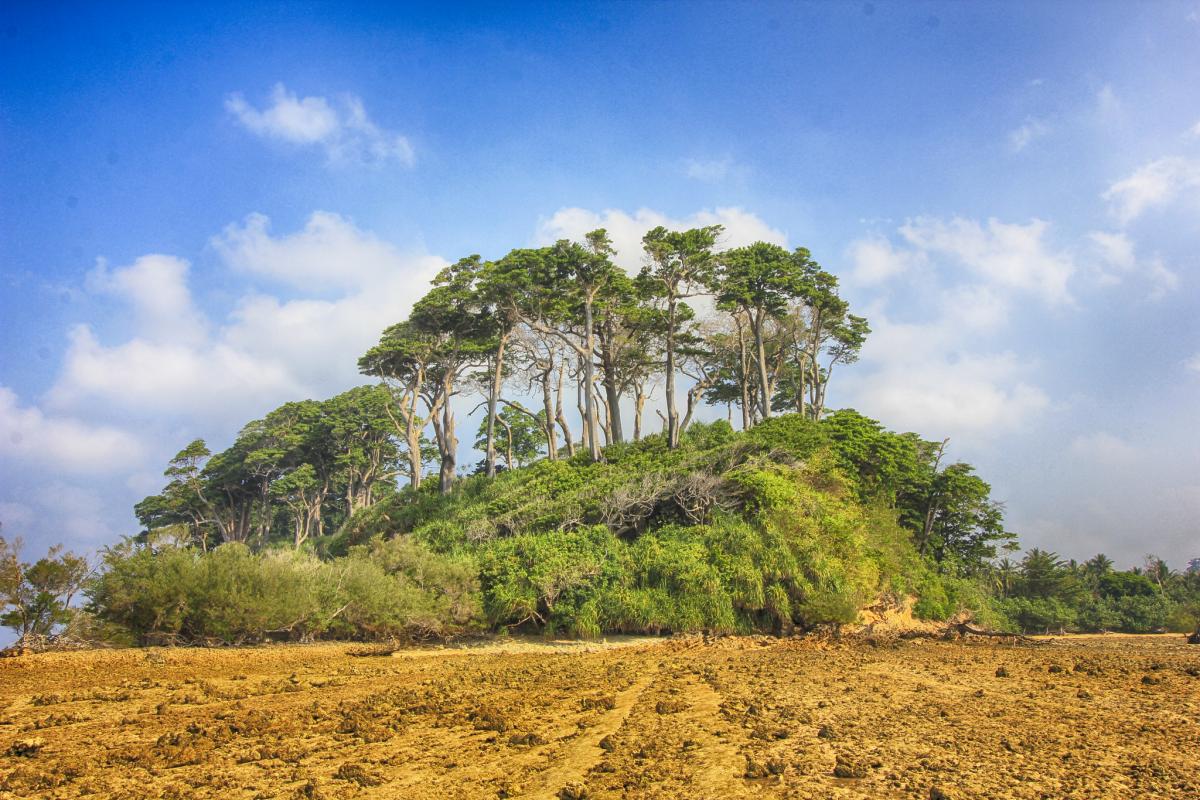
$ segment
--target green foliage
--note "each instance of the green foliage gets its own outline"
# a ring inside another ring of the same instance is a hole
[[[1160,560],[1148,556],[1148,569],[1115,570],[1111,560],[1101,554],[1081,565],[1063,562],[1056,554],[1034,548],[1030,550],[1014,570],[1006,563],[1003,576],[998,567],[996,584],[999,596],[994,603],[995,610],[1006,619],[1010,628],[1031,632],[1067,630],[1147,633],[1168,630],[1191,631],[1200,623],[1200,580],[1193,576],[1175,574]]]
[[[254,553],[241,543],[230,543],[206,552],[174,546],[156,550],[130,541],[105,551],[105,571],[86,588],[92,613],[101,621],[121,626],[140,642],[254,642],[270,636],[303,640],[323,635],[358,638],[397,637],[465,628],[474,621],[474,570],[460,562],[443,559],[414,543],[379,545],[374,551],[358,547],[346,557],[324,561],[302,551],[276,550]]]
[[[86,559],[62,549],[61,545],[52,547],[44,557],[32,563],[22,561],[20,555],[22,544],[20,538],[10,542],[0,535],[0,624],[14,629],[22,640],[32,637],[49,637],[71,620],[70,604],[74,594],[80,589],[90,570]]]

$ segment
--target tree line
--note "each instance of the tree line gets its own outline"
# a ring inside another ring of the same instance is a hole
[[[623,403],[633,406],[632,439],[642,438],[646,405],[656,384],[662,384],[665,412],[660,412],[669,445],[674,448],[702,401],[738,406],[744,429],[782,409],[819,419],[824,409],[828,381],[836,365],[855,361],[869,331],[865,319],[849,313],[848,304],[837,295],[837,278],[817,265],[806,248],[790,251],[767,242],[718,251],[721,225],[679,232],[656,227],[643,237],[644,267],[633,277],[614,263],[615,250],[604,228],[587,233],[584,243],[561,240],[548,247],[515,250],[492,262],[473,254],[442,271],[405,320],[385,330],[379,342],[358,361],[361,372],[380,378],[392,391],[415,487],[419,487],[417,438],[431,425],[439,458],[439,491],[448,492],[456,476],[458,442],[451,398],[465,390],[479,390],[485,398],[483,473],[495,476],[501,407],[526,417],[541,429],[547,458],[575,455],[576,442],[592,461],[600,460],[602,446],[627,440]],[[717,312],[702,319],[688,301],[705,295]],[[582,428],[576,435],[565,414],[572,396]],[[529,395],[541,399],[536,412],[521,401]]]
[[[836,366],[855,362],[870,328],[838,295],[836,277],[819,266],[805,247],[792,250],[763,242],[720,250],[721,225],[679,232],[656,227],[643,237],[643,268],[632,276],[614,262],[615,250],[605,229],[592,231],[580,242],[561,240],[548,247],[517,249],[491,262],[473,254],[442,270],[405,319],[387,328],[359,362],[361,372],[379,379],[379,385],[358,387],[329,400],[289,402],[245,426],[231,447],[214,455],[202,439],[190,443],[167,465],[165,490],[140,502],[134,510],[145,531],[175,530],[203,549],[227,541],[261,546],[287,540],[296,548],[335,532],[357,512],[405,485],[420,490],[427,467],[436,466],[440,493],[448,493],[459,474],[459,439],[454,398],[473,394],[482,398],[483,413],[475,445],[484,456],[476,469],[489,477],[543,455],[552,461],[582,453],[591,461],[601,460],[604,446],[642,438],[649,431],[644,416],[653,392],[663,389],[662,431],[673,449],[704,403],[736,407],[743,430],[784,411],[818,421],[824,414],[829,380]],[[702,296],[713,310],[702,316],[691,306]],[[625,407],[632,409],[632,432],[627,434]]]

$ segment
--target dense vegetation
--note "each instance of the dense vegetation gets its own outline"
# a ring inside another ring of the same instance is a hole
[[[850,622],[879,599],[916,597],[916,614],[940,619],[967,608],[992,625],[1029,630],[1065,628],[1151,630],[1195,617],[1200,576],[1173,576],[1161,562],[1151,571],[1117,572],[1100,556],[1080,568],[1034,550],[1018,565],[996,558],[1016,546],[988,486],[967,463],[947,463],[947,444],[891,432],[851,409],[827,413],[825,396],[836,366],[854,363],[870,329],[838,295],[837,281],[802,248],[792,251],[764,243],[718,252],[719,226],[681,232],[653,229],[644,237],[645,267],[632,277],[616,265],[606,232],[485,261],[473,255],[445,269],[406,319],[387,329],[358,365],[380,381],[322,401],[290,402],[245,426],[230,447],[217,453],[195,440],[169,462],[165,489],[136,505],[143,532],[108,550],[86,589],[89,630],[134,641],[244,641],[325,636],[374,638],[515,627],[589,637],[607,631],[776,631]],[[58,551],[29,566],[0,538],[6,623],[43,636],[68,620],[70,600],[88,571]],[[459,469],[455,410],[470,393],[483,399],[475,444],[484,456],[470,476]],[[661,433],[645,435],[644,414],[653,391],[662,386]],[[725,406],[729,421],[695,422],[704,403]],[[701,316],[686,301],[705,294],[713,311]],[[428,466],[436,467],[437,482],[422,480]],[[626,436],[625,410],[632,410],[632,436]]]

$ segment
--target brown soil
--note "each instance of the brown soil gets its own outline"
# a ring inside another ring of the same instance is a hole
[[[626,640],[621,647],[511,645],[406,651],[399,657],[362,645],[285,646],[226,650],[128,650],[31,655],[0,661],[0,797],[235,798],[735,798],[739,797],[850,798],[1200,798],[1200,650],[1182,636],[1064,638],[1036,645],[1001,642],[878,641],[865,644],[759,638]]]

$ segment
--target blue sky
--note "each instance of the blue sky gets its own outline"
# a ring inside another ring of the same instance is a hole
[[[951,437],[951,450],[991,480],[1023,542],[1083,559],[1101,550],[1130,566],[1152,551],[1177,565],[1200,554],[1200,268],[1200,2],[1123,4],[869,3],[832,4],[646,3],[431,7],[275,4],[13,7],[0,24],[0,522],[36,549],[59,540],[86,552],[135,530],[130,505],[159,487],[165,460],[194,436],[224,447],[242,423],[291,398],[328,396],[357,382],[353,361],[387,323],[400,319],[439,264],[476,251],[486,256],[606,225],[615,232],[623,263],[636,268],[640,233],[656,224],[725,223],[729,245],[762,238],[809,247],[876,329],[861,362],[835,379],[831,399],[932,438]]]

